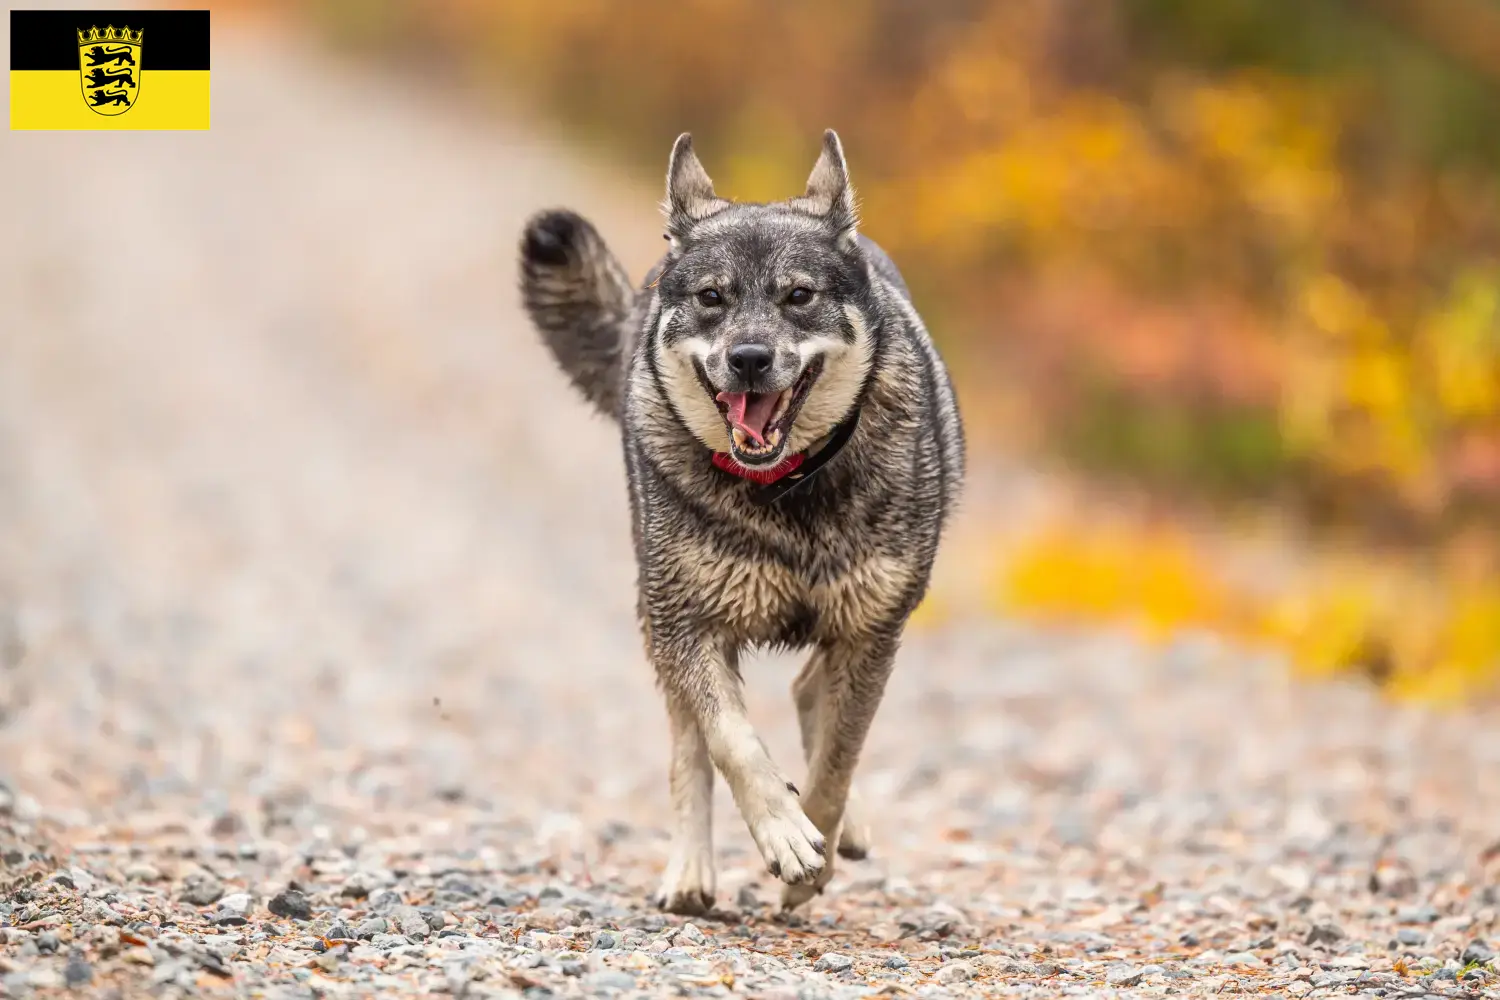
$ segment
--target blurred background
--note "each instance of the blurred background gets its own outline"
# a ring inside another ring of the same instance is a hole
[[[1037,516],[976,515],[993,530],[980,571],[992,610],[1119,620],[1158,634],[1202,626],[1283,648],[1307,671],[1361,670],[1402,695],[1477,698],[1500,670],[1500,77],[1500,6],[1490,0],[1228,0],[1210,5],[1177,0],[859,0],[827,5],[731,0],[642,0],[624,18],[607,2],[320,0],[268,8],[307,25],[350,58],[401,67],[412,80],[468,94],[474,114],[492,94],[545,119],[641,191],[657,183],[673,136],[691,130],[722,195],[759,201],[800,191],[821,128],[837,127],[848,150],[868,233],[898,259],[954,371],[980,464],[1017,463],[1043,477]],[[941,590],[923,611],[928,620],[944,612]]]
[[[1364,676],[1396,697],[1471,704],[1493,696],[1500,669],[1500,4],[1492,0],[948,0],[859,0],[819,5],[743,0],[602,0],[239,0],[214,5],[214,127],[210,135],[113,135],[109,162],[79,135],[11,135],[6,158],[9,320],[0,336],[12,486],[0,595],[27,590],[23,566],[46,549],[78,552],[84,580],[109,565],[85,539],[114,547],[127,591],[186,566],[151,540],[170,527],[197,572],[222,575],[221,609],[248,616],[302,587],[308,630],[328,629],[325,594],[291,563],[253,584],[231,553],[319,553],[337,589],[372,574],[401,595],[511,567],[466,599],[467,632],[437,629],[409,660],[480,663],[492,648],[586,660],[594,647],[633,643],[623,499],[610,438],[543,361],[511,293],[515,234],[530,211],[565,203],[592,216],[638,277],[660,251],[656,206],[672,138],[690,130],[721,195],[759,201],[800,192],[826,126],[844,138],[867,232],[898,260],[959,385],[975,470],[963,516],[915,624],[934,629],[966,616],[1112,625],[1154,641],[1205,631],[1277,653],[1304,674]],[[115,186],[132,194],[108,205],[135,248],[77,294],[74,256],[93,234],[82,194]],[[511,589],[554,578],[525,600],[562,599],[583,566],[600,577],[589,601],[619,611],[619,634],[556,633],[565,610],[513,610]],[[350,657],[388,655],[358,615],[348,620]],[[508,531],[528,536],[522,555],[472,543]],[[580,531],[579,505],[608,492],[605,514]],[[113,302],[138,335],[98,324]],[[373,541],[403,538],[407,563]],[[396,457],[428,471],[419,485]]]

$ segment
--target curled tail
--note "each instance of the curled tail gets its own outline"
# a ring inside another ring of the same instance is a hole
[[[592,225],[572,211],[547,211],[534,216],[526,225],[521,242],[521,291],[525,308],[556,360],[576,388],[599,410],[610,417],[618,417],[626,355],[631,343],[631,315],[634,293],[627,274]]]

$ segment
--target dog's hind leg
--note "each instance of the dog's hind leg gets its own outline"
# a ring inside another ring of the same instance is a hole
[[[854,770],[893,666],[897,638],[885,635],[861,640],[831,644],[819,650],[819,671],[823,676],[817,711],[805,806],[807,815],[827,837],[837,836],[844,817]],[[818,894],[831,878],[833,868],[830,863],[811,882],[783,887],[782,905],[789,910]]]
[[[670,789],[675,816],[672,853],[657,899],[660,908],[677,914],[694,915],[709,912],[714,901],[715,879],[712,832],[713,765],[705,742],[689,704],[669,691],[667,700],[671,729],[672,750]]]
[[[815,651],[793,682],[792,691],[797,709],[805,758],[810,765],[814,757],[819,727],[825,723],[822,714],[829,702],[824,693],[827,676],[824,667],[824,654],[822,649]],[[837,846],[838,855],[851,860],[862,860],[868,855],[873,840],[858,790],[851,787],[846,800]]]
[[[711,641],[678,640],[669,646],[657,644],[652,655],[669,701],[676,698],[689,705],[713,764],[723,776],[770,873],[792,885],[815,880],[826,865],[824,836],[803,810],[797,789],[771,759],[746,712],[734,659]]]

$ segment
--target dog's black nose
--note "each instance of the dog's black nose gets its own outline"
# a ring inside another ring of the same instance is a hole
[[[766,345],[755,343],[742,343],[730,348],[727,354],[727,364],[736,375],[747,380],[762,377],[770,371],[774,358],[773,351]]]

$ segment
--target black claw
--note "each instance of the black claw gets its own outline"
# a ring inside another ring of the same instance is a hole
[[[826,843],[824,839],[820,838],[812,842],[812,847],[819,856],[826,856]]]
[[[868,849],[862,846],[847,846],[840,844],[837,853],[844,858],[857,861],[866,859],[868,856]]]
[[[800,793],[797,787],[792,782],[788,781],[786,783],[786,789],[793,794],[800,797]]]
[[[778,861],[773,861],[769,863],[768,869],[771,875],[777,878],[781,878],[781,867]]]

